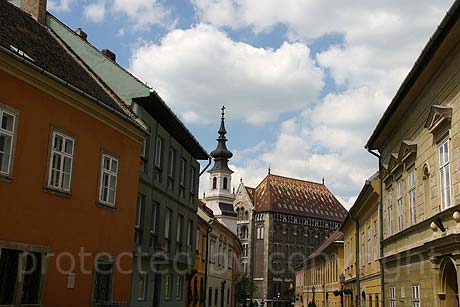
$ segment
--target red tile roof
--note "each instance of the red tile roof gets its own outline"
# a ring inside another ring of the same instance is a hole
[[[210,208],[206,206],[206,200],[204,199],[199,199],[198,204],[198,205],[209,217],[214,218],[214,216],[213,212]]]
[[[255,188],[247,187],[245,186],[247,193],[252,203],[254,202],[254,194]]]
[[[260,212],[265,211],[270,211],[312,217],[342,222],[348,212],[346,210],[324,184],[269,174],[264,179],[256,188],[256,211]]]

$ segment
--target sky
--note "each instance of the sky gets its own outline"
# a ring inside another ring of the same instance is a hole
[[[408,72],[454,0],[282,0],[48,0],[48,10],[73,29],[80,27],[88,34],[88,40],[99,49],[107,48],[116,53],[118,62],[154,89],[179,116],[209,153],[215,148],[221,106],[225,104],[228,146],[234,155],[229,164],[233,171],[233,186],[237,187],[241,177],[246,186],[255,186],[266,176],[269,166],[273,174],[320,182],[324,178],[326,184],[346,208],[350,207],[367,179],[378,170],[378,161],[364,149],[365,143]],[[200,186],[202,192],[206,192],[208,180],[205,174]]]

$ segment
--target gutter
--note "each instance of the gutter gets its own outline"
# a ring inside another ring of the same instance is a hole
[[[208,169],[212,162],[212,158],[210,156],[208,159],[208,163],[204,169],[199,173],[199,177],[201,177],[202,174]]]
[[[20,62],[25,64],[31,68],[53,80],[66,87],[97,104],[105,109],[129,122],[134,125],[145,133],[147,133],[143,127],[132,119],[124,114],[110,107],[100,100],[89,94],[83,91],[70,83],[39,66],[33,63],[25,57],[18,54],[10,50],[4,46],[0,44],[0,50],[6,54],[14,58]]]
[[[383,171],[381,155],[373,151],[368,147],[366,146],[367,151],[374,156],[378,158],[379,170],[380,184],[379,207],[379,226],[380,236],[379,234],[380,240],[380,260],[379,258],[380,266],[381,288],[381,299],[382,303],[381,306],[385,306],[385,301],[384,274],[383,255],[384,257],[383,240],[383,196],[382,198],[383,192],[383,186],[382,169]]]

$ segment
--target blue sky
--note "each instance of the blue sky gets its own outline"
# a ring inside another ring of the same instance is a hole
[[[242,176],[246,184],[255,185],[266,175],[269,164],[273,173],[320,182],[324,176],[327,185],[347,207],[351,205],[366,179],[377,170],[377,161],[364,150],[364,145],[379,118],[423,47],[453,2],[449,0],[370,1],[366,0],[169,0],[48,0],[49,10],[72,28],[82,27],[88,35],[88,40],[99,49],[107,48],[117,53],[117,61],[155,89],[178,114],[206,149],[211,151],[215,146],[221,104],[227,107],[229,148],[236,154],[230,164],[235,171],[234,186]],[[207,179],[203,178],[202,191],[206,190]]]

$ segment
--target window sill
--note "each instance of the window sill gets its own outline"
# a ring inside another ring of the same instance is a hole
[[[0,174],[0,181],[8,183],[11,183],[12,182],[14,178],[13,177],[8,175]]]
[[[114,203],[113,205],[99,200],[97,201],[96,202],[96,206],[101,208],[106,209],[110,211],[116,211],[117,209],[116,205]]]
[[[66,191],[58,189],[52,187],[44,186],[43,189],[43,191],[51,194],[67,198],[71,198],[72,194],[70,191]]]

